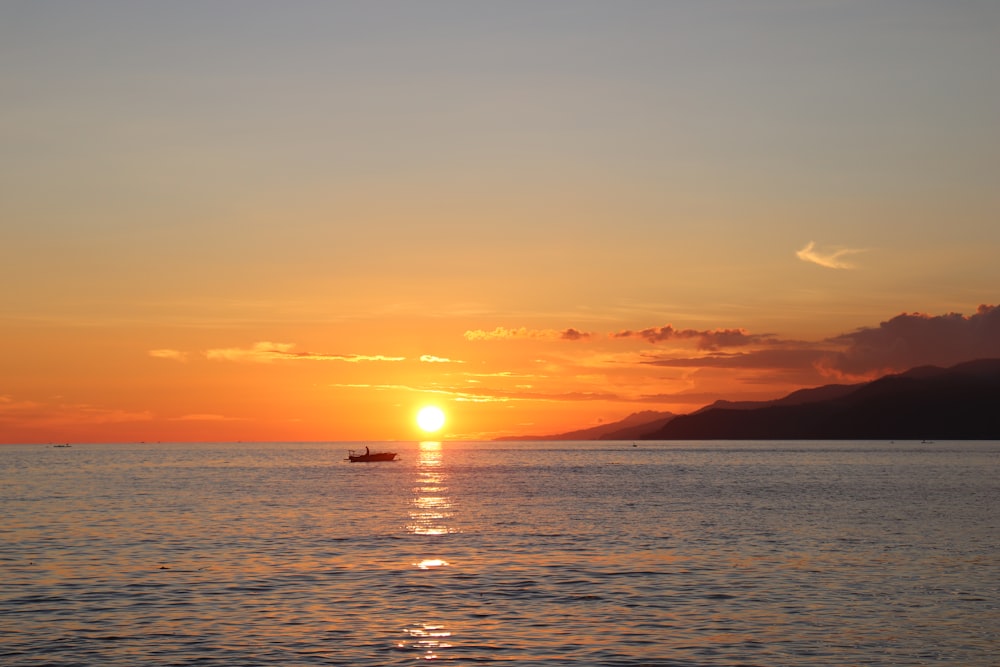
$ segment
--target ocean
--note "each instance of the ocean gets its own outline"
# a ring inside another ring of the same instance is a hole
[[[399,665],[438,661],[453,664],[664,666],[928,665],[997,666],[1000,655],[1000,442],[493,442],[367,443],[399,452],[397,463],[349,463],[343,459],[358,443],[43,445],[0,445],[0,665],[138,665]]]

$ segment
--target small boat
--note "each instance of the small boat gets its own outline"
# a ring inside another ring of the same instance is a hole
[[[356,454],[354,450],[349,450],[348,460],[353,463],[356,462],[384,462],[396,460],[397,454],[394,452],[371,452],[367,446],[363,454]]]

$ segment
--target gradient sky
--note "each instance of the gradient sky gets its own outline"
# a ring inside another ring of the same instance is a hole
[[[944,365],[1000,353],[1000,131],[1000,1],[820,0],[593,2],[56,1],[4,0],[0,16],[0,442],[208,440],[415,440],[414,413],[433,402],[447,412],[446,439],[553,433],[615,420],[641,410],[691,411],[716,399],[772,399],[800,387],[859,380],[925,363]]]

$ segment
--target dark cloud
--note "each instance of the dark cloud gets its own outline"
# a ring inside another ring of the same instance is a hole
[[[864,328],[832,338],[828,342],[847,346],[843,351],[827,354],[821,363],[831,372],[851,376],[863,376],[904,370],[923,365],[948,366],[973,359],[1000,357],[1000,309],[996,306],[980,305],[975,314],[967,317],[957,313],[935,316],[917,313],[898,315],[874,328]]]
[[[626,330],[611,334],[612,338],[640,338],[652,343],[656,343],[674,339],[688,339],[697,337],[699,332],[691,329],[679,330],[669,324],[662,327],[647,328],[639,331]]]
[[[590,338],[591,334],[579,331],[573,328],[569,328],[560,333],[560,338],[563,340],[572,340],[572,341]]]
[[[717,350],[724,347],[738,347],[763,342],[769,338],[771,334],[750,334],[744,329],[723,329],[709,330],[675,329],[671,324],[661,327],[649,328],[637,331],[626,330],[611,334],[611,338],[640,338],[654,344],[669,340],[696,340],[698,349],[705,350]]]
[[[724,347],[738,347],[765,342],[770,338],[771,334],[749,334],[745,329],[716,329],[718,330],[702,331],[699,340],[699,349],[714,350]]]

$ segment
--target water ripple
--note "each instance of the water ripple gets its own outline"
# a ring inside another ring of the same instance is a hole
[[[362,469],[339,462],[343,452],[326,446],[85,446],[63,449],[0,447],[0,663],[7,665],[388,665],[437,660],[461,664],[680,666],[863,664],[993,666],[1000,625],[999,525],[992,509],[1000,505],[997,445],[969,445],[944,457],[938,449],[795,444],[786,446],[648,445],[639,451],[602,445],[555,448],[528,463],[517,445],[411,444],[398,465]]]

